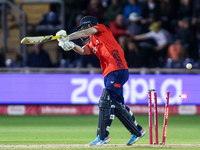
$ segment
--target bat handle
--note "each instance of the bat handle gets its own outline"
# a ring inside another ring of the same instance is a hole
[[[69,38],[65,38],[68,36],[61,36],[61,39],[64,41],[69,41]]]
[[[51,40],[55,40],[63,37],[67,37],[68,35],[67,34],[64,36],[60,35],[56,36],[53,36]]]

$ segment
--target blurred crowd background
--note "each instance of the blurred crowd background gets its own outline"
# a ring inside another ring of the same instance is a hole
[[[60,18],[60,6],[54,3],[50,4],[49,12],[43,14],[39,21],[38,25],[58,25],[64,21],[65,25],[64,30],[66,30],[68,34],[75,32],[81,18],[87,15],[93,16],[97,18],[99,23],[108,26],[116,39],[123,49],[127,63],[130,68],[139,68],[144,67],[149,68],[153,68],[157,67],[162,68],[185,68],[185,64],[189,62],[192,63],[194,68],[200,68],[200,0],[63,0],[65,11],[65,18],[64,20]],[[32,46],[32,51],[27,52],[27,59],[19,59],[20,65],[13,64],[14,67],[84,67],[100,67],[99,61],[96,56],[82,56],[72,51],[65,52],[57,46],[55,49],[57,56],[56,61],[52,61],[48,52],[42,44]],[[43,28],[38,31],[37,35],[44,35],[55,34],[57,30],[48,30]],[[4,53],[1,52],[0,57],[0,67],[7,67]],[[79,39],[74,41],[77,45],[82,45],[86,44]],[[29,35],[36,35],[30,32]]]

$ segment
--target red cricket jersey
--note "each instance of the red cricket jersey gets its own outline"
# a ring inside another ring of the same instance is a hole
[[[102,24],[99,24],[92,27],[93,28],[97,29],[99,32],[98,34],[90,36],[90,42],[86,44],[91,50],[92,52],[92,54],[94,54],[99,58],[101,67],[103,72],[103,75],[104,77],[109,73],[116,70],[124,69],[128,69],[128,67],[126,61],[124,57],[124,53],[120,45],[119,45],[114,37],[111,32],[109,28]]]

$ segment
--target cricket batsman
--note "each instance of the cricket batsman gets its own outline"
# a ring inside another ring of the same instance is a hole
[[[110,142],[109,134],[109,129],[114,118],[116,116],[131,134],[131,138],[127,143],[128,146],[134,143],[146,134],[146,132],[136,121],[133,114],[129,108],[124,105],[123,86],[129,78],[129,74],[128,67],[126,61],[124,57],[124,53],[122,49],[113,36],[109,28],[102,24],[98,24],[97,18],[90,16],[86,16],[81,19],[80,24],[78,27],[78,31],[66,36],[66,31],[61,30],[56,33],[56,36],[61,35],[61,38],[58,39],[59,45],[66,51],[74,50],[76,52],[82,55],[90,55],[94,54],[99,58],[104,78],[104,83],[105,87],[102,92],[99,102],[99,119],[97,133],[97,137],[88,145],[93,146],[101,146]],[[82,47],[70,41],[79,38],[80,38],[89,42]]]

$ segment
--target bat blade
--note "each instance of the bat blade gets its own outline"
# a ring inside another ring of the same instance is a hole
[[[61,38],[60,34],[59,36],[47,35],[45,36],[37,36],[33,37],[35,36],[31,37],[25,37],[21,40],[21,44],[35,44],[40,43],[47,42],[58,39],[59,38]]]

